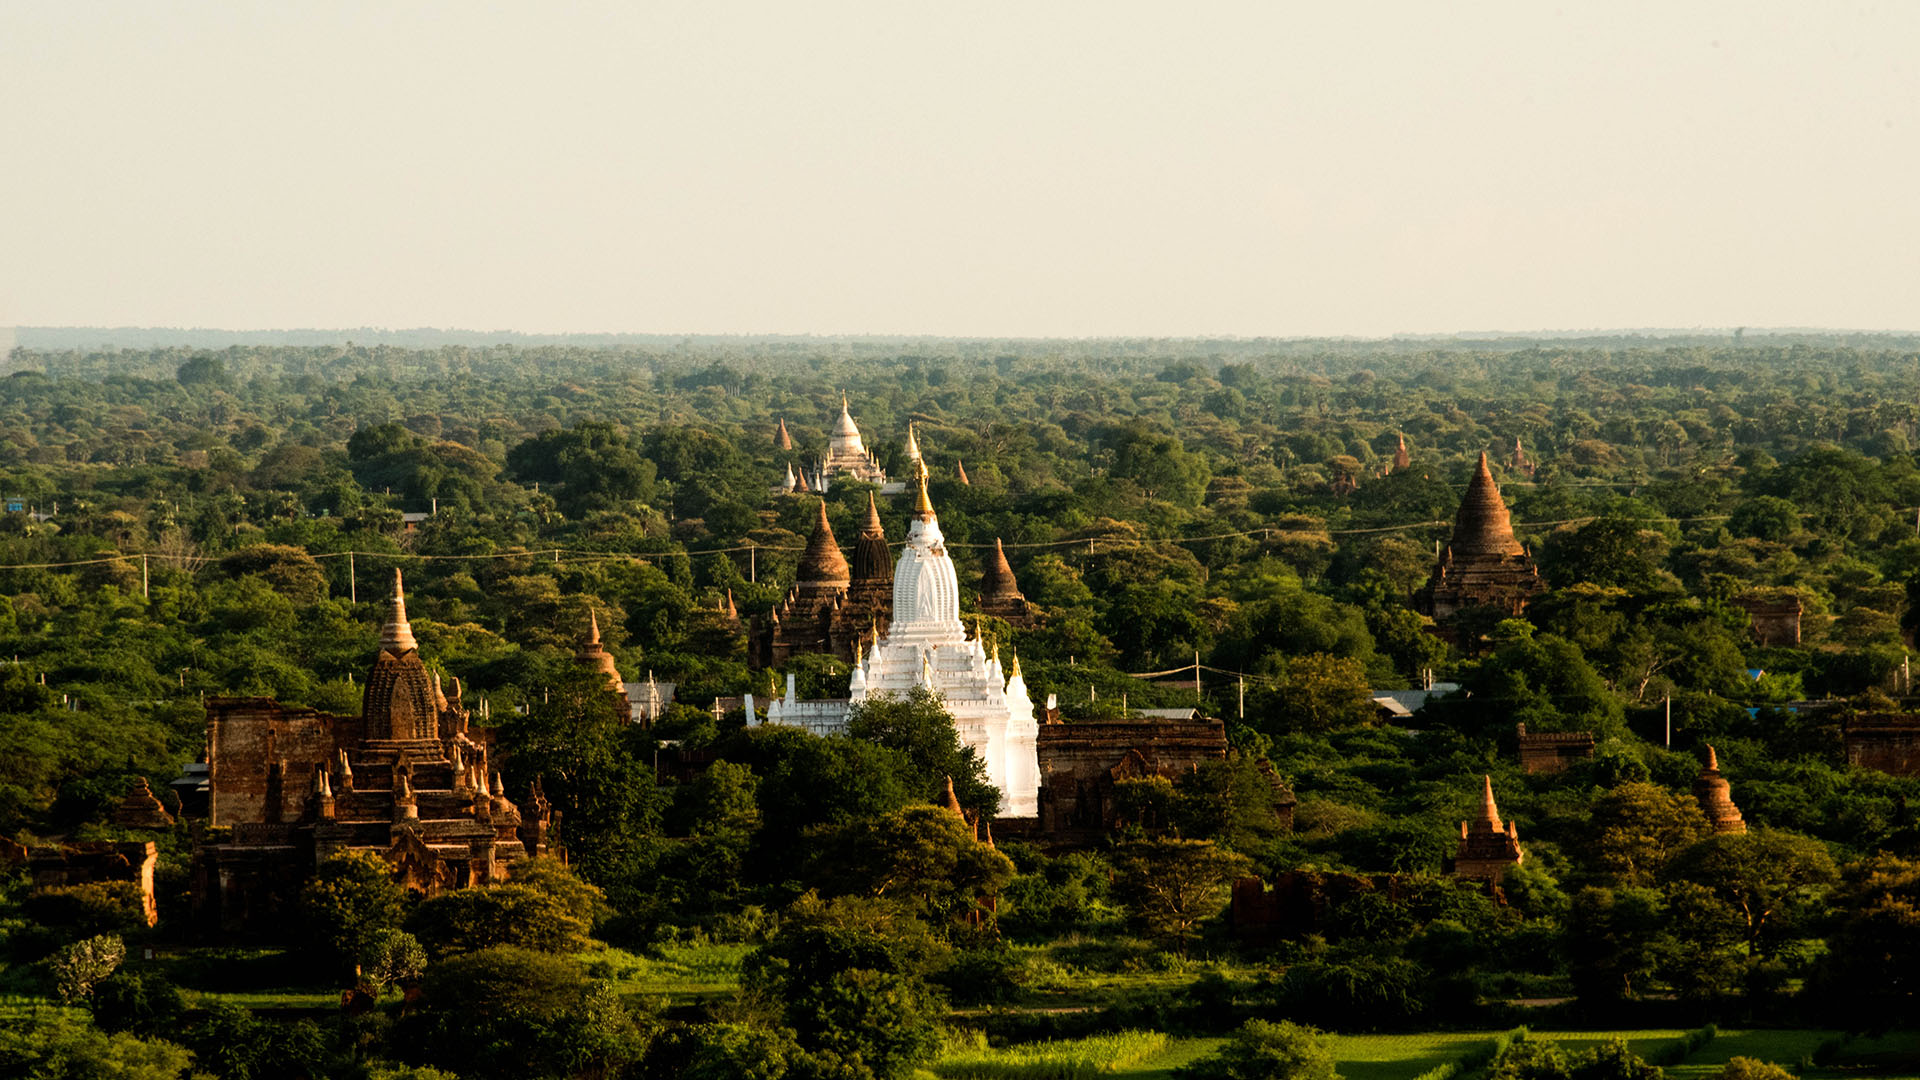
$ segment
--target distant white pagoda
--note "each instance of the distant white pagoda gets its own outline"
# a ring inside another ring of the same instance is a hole
[[[796,723],[822,734],[843,729],[847,709],[872,697],[902,694],[919,685],[932,690],[954,717],[960,738],[983,759],[990,779],[1002,792],[1002,817],[1032,817],[1038,815],[1037,719],[1017,660],[1004,672],[996,649],[990,653],[978,637],[969,637],[960,619],[958,579],[927,491],[924,463],[916,469],[917,510],[894,572],[892,621],[884,637],[865,656],[855,655],[848,702],[796,702],[790,678],[786,698],[768,703],[768,723]]]
[[[881,485],[886,485],[886,474],[872,454],[865,446],[861,435],[851,415],[846,397],[843,393],[842,409],[833,433],[830,437],[827,456],[822,460],[819,471],[819,490],[824,492],[834,477],[847,476],[860,481]]]

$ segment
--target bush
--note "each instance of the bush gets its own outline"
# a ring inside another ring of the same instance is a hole
[[[1712,1041],[1717,1035],[1716,1025],[1709,1024],[1701,1028],[1687,1031],[1678,1039],[1662,1047],[1652,1058],[1654,1063],[1663,1066],[1678,1065]]]
[[[125,945],[117,935],[100,935],[71,944],[63,949],[47,962],[57,995],[69,1005],[89,998],[95,987],[113,974],[125,958]]]
[[[109,1034],[87,1025],[35,1023],[0,1024],[0,1077],[110,1077],[116,1080],[174,1080],[187,1074],[194,1061],[186,1049],[165,1041],[145,1039],[129,1034]]]
[[[1317,1029],[1284,1021],[1277,1024],[1256,1019],[1247,1021],[1231,1039],[1213,1055],[1175,1070],[1175,1075],[1183,1080],[1339,1080],[1331,1050],[1323,1033]]]
[[[174,1031],[186,1010],[185,1000],[172,982],[156,972],[118,971],[95,986],[90,1003],[95,1023],[104,1030],[111,1032],[129,1031],[141,1035],[165,1034]]]
[[[1782,1066],[1742,1056],[1736,1056],[1731,1058],[1716,1076],[1716,1080],[1796,1080],[1795,1075]]]
[[[131,934],[147,929],[143,896],[138,886],[131,882],[103,882],[51,888],[32,894],[25,900],[24,911],[28,918],[39,925],[75,937]]]

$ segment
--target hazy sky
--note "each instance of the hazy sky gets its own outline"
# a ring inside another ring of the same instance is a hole
[[[536,331],[919,333],[970,335],[1382,334],[1407,331],[1733,325],[1920,329],[1920,3],[1117,3],[539,3],[0,3],[0,324],[273,327],[435,326]]]

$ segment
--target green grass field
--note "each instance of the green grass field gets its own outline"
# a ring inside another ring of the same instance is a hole
[[[1683,1063],[1665,1068],[1668,1080],[1710,1080],[1733,1056],[1744,1056],[1780,1064],[1807,1080],[1920,1080],[1920,1070],[1910,1065],[1920,1058],[1920,1031],[1898,1033],[1879,1039],[1860,1039],[1849,1042],[1831,1067],[1801,1070],[1798,1064],[1837,1032],[1805,1029],[1726,1029]],[[1346,1080],[1408,1080],[1456,1058],[1500,1033],[1490,1031],[1375,1035],[1331,1035],[1339,1073]],[[1162,1050],[1102,1074],[1139,1080],[1170,1080],[1174,1068],[1208,1054],[1225,1040],[1217,1038],[1171,1039]],[[1638,1055],[1654,1055],[1682,1033],[1671,1028],[1609,1031],[1540,1031],[1533,1033],[1574,1051],[1617,1037],[1626,1039]]]

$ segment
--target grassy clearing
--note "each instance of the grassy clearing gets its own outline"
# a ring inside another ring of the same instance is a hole
[[[1409,1080],[1453,1060],[1502,1033],[1498,1031],[1475,1032],[1437,1032],[1406,1034],[1363,1034],[1331,1036],[1340,1075],[1347,1080]],[[1646,1057],[1683,1034],[1677,1029],[1605,1031],[1534,1031],[1533,1036],[1554,1041],[1571,1051],[1588,1048],[1617,1037],[1626,1039],[1636,1053]]]
[[[1052,1040],[998,1048],[985,1047],[984,1041],[946,1053],[931,1066],[931,1072],[944,1080],[1082,1080],[1111,1075],[1149,1060],[1165,1051],[1170,1039],[1160,1032],[1127,1031],[1073,1040]]]
[[[202,1008],[219,1003],[238,1005],[251,1009],[320,1009],[340,1007],[342,990],[336,989],[286,988],[251,991],[206,991],[182,990],[182,996],[190,1008]]]
[[[622,995],[661,998],[676,1003],[728,995],[738,991],[744,958],[754,948],[750,944],[674,944],[661,947],[656,955],[641,955],[610,947],[583,954],[579,957],[591,977],[611,980]]]

